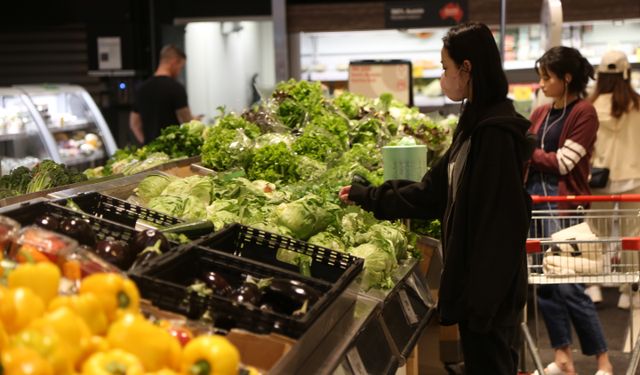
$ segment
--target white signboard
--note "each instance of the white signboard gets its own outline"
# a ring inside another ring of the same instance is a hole
[[[121,37],[97,37],[98,70],[117,70],[122,69],[121,44]]]
[[[349,74],[348,87],[349,91],[361,95],[372,98],[376,98],[385,93],[391,93],[396,100],[408,105],[412,105],[412,97],[411,93],[412,87],[411,78],[412,80],[411,64],[408,62],[352,62],[349,67]]]

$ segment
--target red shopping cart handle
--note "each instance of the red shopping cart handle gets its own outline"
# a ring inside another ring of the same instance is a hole
[[[526,242],[526,251],[528,254],[533,253],[539,253],[542,251],[541,240],[529,239]]]
[[[527,239],[525,248],[527,254],[538,253],[542,252],[542,244],[551,245],[558,242],[565,242],[563,241],[544,240],[534,239]],[[640,251],[640,237],[624,237],[619,240],[621,244],[622,250],[633,251]]]
[[[637,251],[640,250],[640,237],[626,237],[621,239],[622,245],[622,249],[625,250],[633,250]]]
[[[531,195],[534,204],[548,202],[587,202],[640,202],[640,194],[615,194],[613,195],[579,195],[557,196],[549,196]]]

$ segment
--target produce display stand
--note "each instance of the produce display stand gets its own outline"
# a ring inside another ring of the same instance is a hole
[[[76,190],[91,191],[96,184],[102,184],[113,180],[117,180],[124,176],[120,175],[113,175],[91,180],[84,181],[68,185],[60,186],[36,192],[32,193],[9,197],[8,198],[0,199],[0,208],[18,203],[32,200],[36,198],[51,196],[60,191],[67,190]]]
[[[305,373],[305,369],[313,369],[316,374],[383,374],[394,373],[398,365],[398,354],[388,338],[388,333],[384,324],[380,318],[381,314],[380,302],[365,295],[358,295],[354,310],[348,311],[326,335],[318,343],[316,348],[310,356],[303,358],[292,350],[289,354],[281,359],[272,370],[273,374],[284,373]]]
[[[397,284],[390,290],[371,289],[364,294],[379,301],[382,308],[382,318],[400,355],[400,365],[404,365],[405,361],[410,355],[418,340],[435,312],[435,303],[420,271],[419,262],[413,259],[401,263],[393,276]]]
[[[395,286],[389,290],[370,289],[364,292],[358,277],[335,299],[309,328],[292,344],[290,349],[278,359],[268,373],[305,373],[311,369],[317,374],[393,374],[410,356],[419,338],[435,312],[435,304],[417,259],[410,259],[400,263],[393,276]],[[49,198],[58,199],[65,198],[88,192],[95,192],[125,200],[133,193],[133,189],[147,176],[156,171],[150,170],[133,175],[99,181],[50,193]],[[183,159],[155,168],[167,173],[183,176],[208,174],[206,170],[192,166],[193,161]]]

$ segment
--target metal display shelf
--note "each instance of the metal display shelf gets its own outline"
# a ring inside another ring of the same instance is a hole
[[[371,289],[364,294],[379,301],[382,305],[382,318],[401,356],[399,365],[403,365],[406,359],[411,353],[426,326],[435,312],[435,303],[424,279],[420,273],[417,259],[411,259],[401,263],[394,275],[395,286],[390,290]]]
[[[390,335],[381,317],[381,305],[379,301],[360,294],[352,311],[348,311],[343,317],[327,334],[310,357],[305,360],[302,366],[294,372],[288,372],[283,370],[295,370],[284,367],[289,363],[285,357],[269,372],[274,374],[281,373],[303,373],[311,368],[316,374],[394,374],[399,364],[399,353],[391,342]]]
[[[2,207],[19,203],[30,201],[37,198],[44,197],[55,197],[63,198],[71,195],[64,193],[61,195],[57,194],[61,191],[94,191],[93,189],[97,186],[105,186],[110,184],[115,180],[117,181],[123,175],[114,175],[112,176],[104,177],[97,179],[80,182],[73,184],[57,187],[37,192],[0,199],[0,207]]]
[[[10,133],[0,134],[0,141],[16,141],[26,139],[35,135],[37,135],[37,133],[33,132],[22,132],[18,133]]]
[[[65,165],[72,166],[87,163],[91,163],[100,160],[104,158],[104,152],[100,150],[96,151],[90,155],[84,156],[85,155],[77,156],[68,156],[62,157],[62,163],[67,164]]]
[[[150,169],[128,176],[124,176],[121,174],[89,181],[95,181],[95,183],[89,185],[73,186],[67,186],[49,194],[53,198],[62,198],[69,197],[86,192],[97,192],[117,198],[125,200],[131,196],[134,190],[144,178],[157,171],[169,171],[176,168],[186,168],[198,161],[200,157],[193,157],[173,160]]]
[[[96,126],[93,122],[87,121],[81,121],[79,122],[73,123],[69,123],[62,126],[48,126],[48,129],[53,133],[65,132],[85,129]]]

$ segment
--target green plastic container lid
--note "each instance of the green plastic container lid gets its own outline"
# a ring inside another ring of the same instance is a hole
[[[382,148],[384,180],[401,179],[416,181],[420,181],[427,171],[427,147],[424,145],[407,145],[403,146],[386,146]]]

